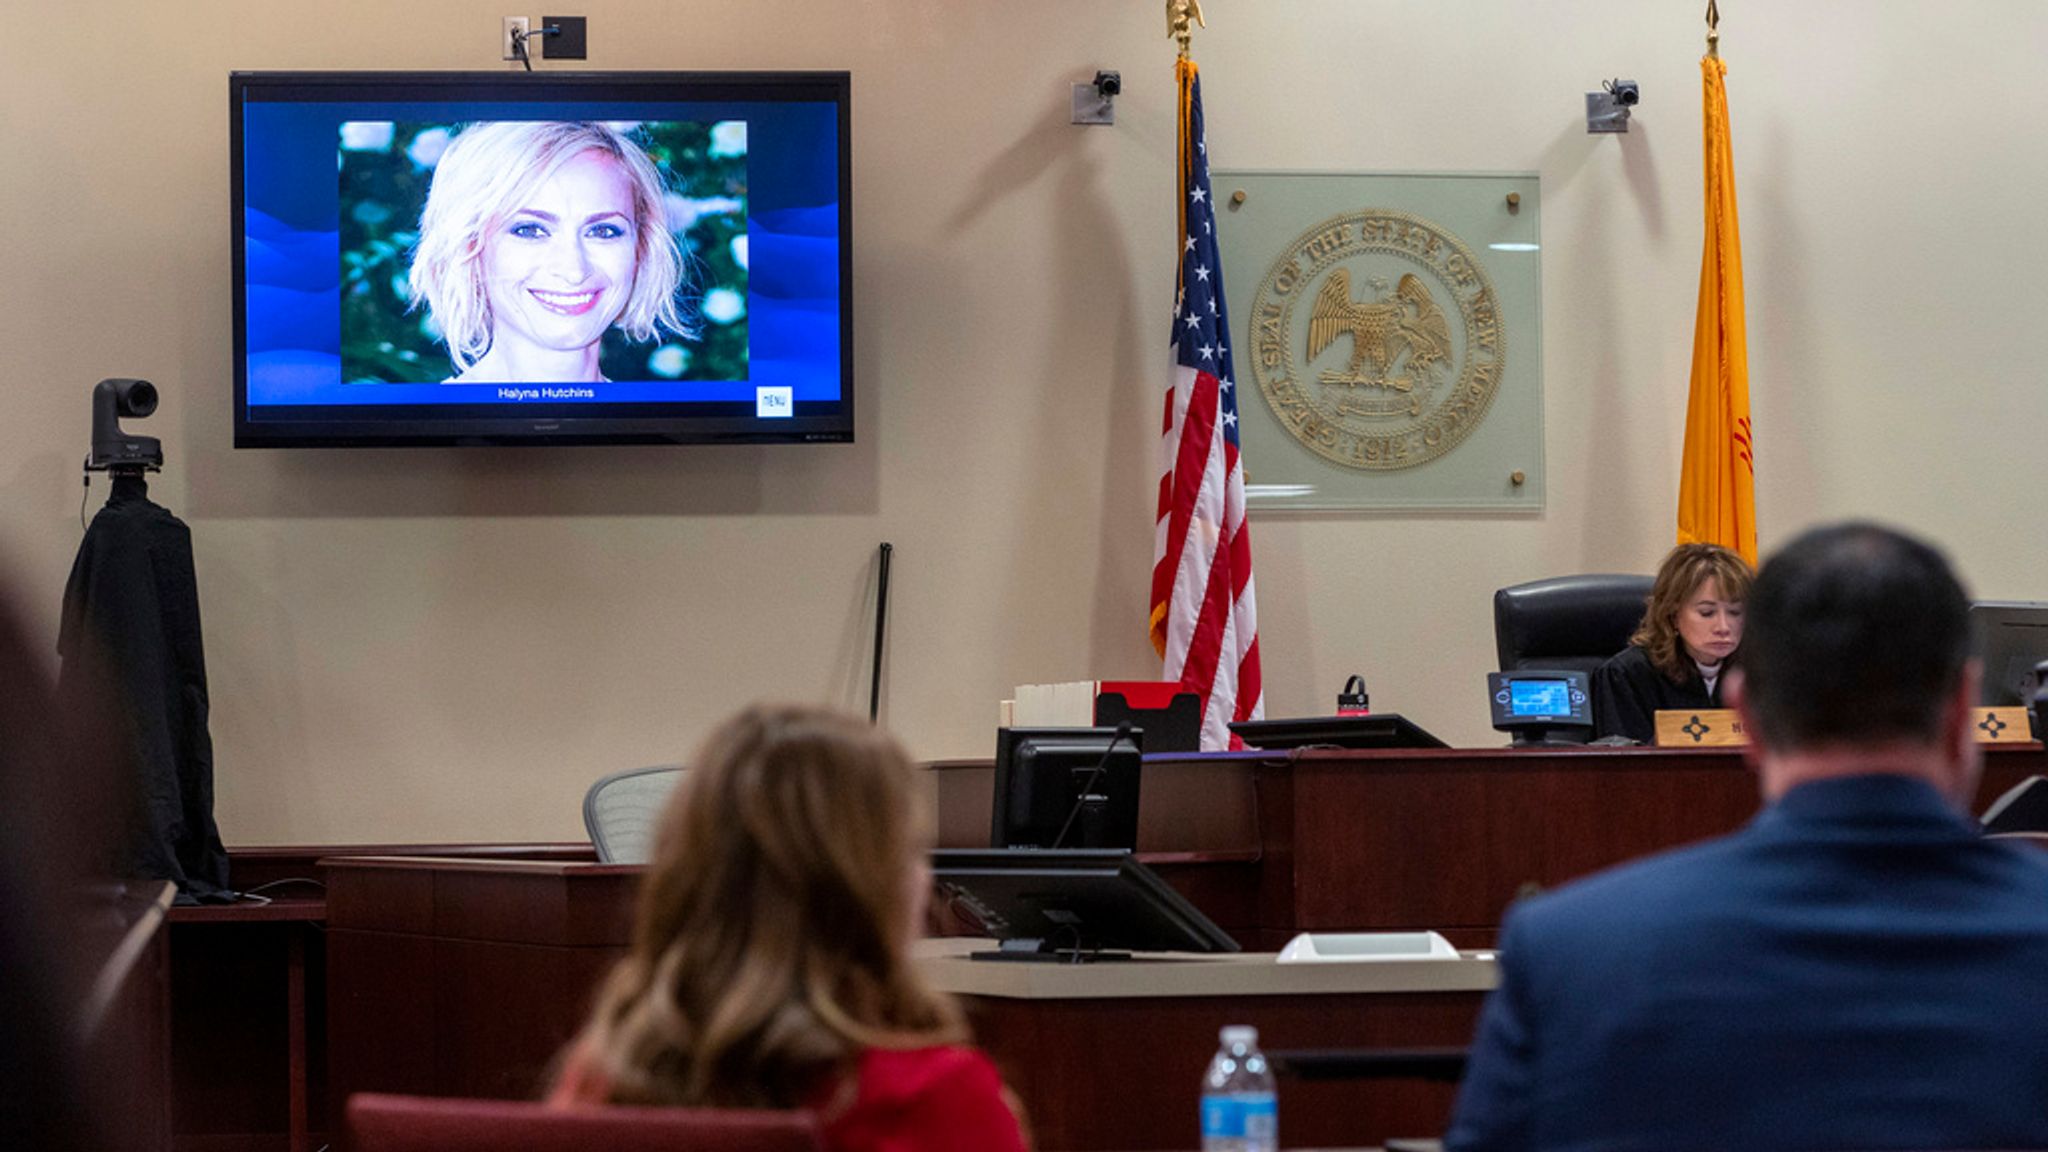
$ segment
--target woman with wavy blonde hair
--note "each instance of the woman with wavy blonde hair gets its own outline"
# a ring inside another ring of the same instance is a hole
[[[662,817],[640,895],[632,948],[601,987],[592,1016],[570,1048],[552,1097],[556,1102],[813,1109],[832,1152],[967,1150],[1013,1152],[1024,1147],[1019,1123],[993,1065],[970,1046],[956,1005],[925,982],[908,954],[922,927],[928,897],[930,824],[914,795],[914,768],[888,734],[857,719],[815,708],[754,706],[726,722],[709,738]]]
[[[1738,554],[1718,545],[1688,542],[1673,549],[1660,566],[1642,619],[1628,647],[1597,669],[1593,680],[1596,733],[1599,737],[1624,736],[1641,743],[1653,743],[1655,711],[1721,709],[1721,686],[1742,640],[1744,604],[1755,574]]]
[[[421,220],[409,281],[411,306],[427,308],[446,345],[456,374],[448,383],[600,381],[600,340],[614,326],[635,342],[654,340],[662,330],[693,336],[680,296],[685,280],[685,257],[667,223],[665,184],[655,163],[628,136],[610,125],[592,122],[496,121],[471,124],[455,137],[438,159]]]

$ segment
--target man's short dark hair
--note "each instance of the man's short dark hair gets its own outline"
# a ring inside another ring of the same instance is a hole
[[[1931,741],[1939,737],[1943,708],[1956,689],[1970,653],[1967,595],[1942,554],[1923,542],[1876,524],[1854,522],[1809,530],[1777,552],[1762,568],[1747,603],[1741,662],[1759,739],[1781,749],[1908,739]]]

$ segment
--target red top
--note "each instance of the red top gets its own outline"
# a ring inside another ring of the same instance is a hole
[[[940,1046],[909,1050],[869,1049],[860,1058],[857,1088],[850,1103],[829,1099],[818,1111],[825,1145],[831,1152],[1025,1152],[1021,1126],[995,1068],[983,1053],[968,1047]],[[578,1054],[572,1054],[549,1099],[554,1104],[606,1102],[606,1086]]]
[[[986,1056],[973,1048],[945,1046],[911,1050],[869,1049],[861,1058],[857,1096],[842,1112],[822,1114],[826,1146],[834,1152],[1022,1152],[1025,1146],[1017,1116],[1009,1105],[1000,1077]]]

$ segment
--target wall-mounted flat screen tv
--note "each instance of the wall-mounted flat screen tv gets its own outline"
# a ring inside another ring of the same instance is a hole
[[[845,73],[235,73],[231,78],[235,443],[237,447],[603,443],[843,442],[852,440],[849,76]]]

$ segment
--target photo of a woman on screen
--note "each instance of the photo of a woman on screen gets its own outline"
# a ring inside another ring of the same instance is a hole
[[[497,121],[473,124],[452,138],[434,168],[408,277],[411,308],[426,308],[443,337],[455,373],[445,383],[601,382],[600,341],[614,327],[633,342],[650,342],[667,332],[687,339],[695,336],[682,299],[687,287],[684,256],[666,222],[664,184],[656,166],[635,142],[602,123]]]

